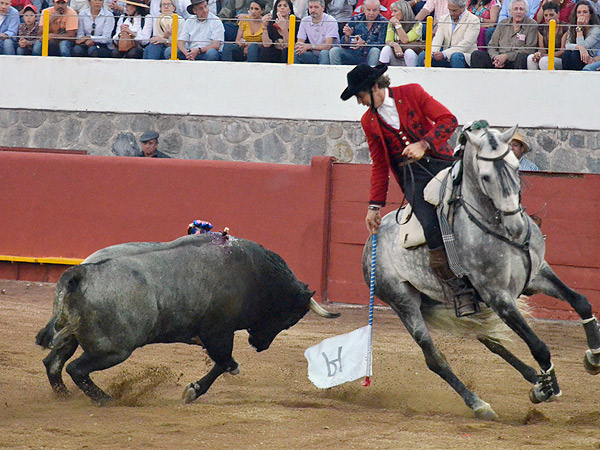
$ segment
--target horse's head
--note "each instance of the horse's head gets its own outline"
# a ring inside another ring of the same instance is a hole
[[[508,234],[514,238],[518,238],[524,231],[526,224],[524,214],[520,204],[520,189],[519,160],[511,150],[510,142],[518,127],[514,126],[502,134],[497,130],[484,127],[474,131],[464,130],[467,141],[465,148],[465,158],[469,158],[472,164],[475,179],[483,195],[489,198],[495,207],[497,218],[507,230]]]

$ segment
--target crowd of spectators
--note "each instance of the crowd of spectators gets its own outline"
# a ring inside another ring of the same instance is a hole
[[[425,66],[425,19],[432,14],[434,26],[432,42],[431,65],[435,67],[546,70],[549,64],[550,21],[556,21],[554,68],[566,70],[600,70],[600,0],[503,0],[275,0],[185,0],[53,0],[8,0],[0,0],[0,55],[41,55],[43,28],[41,17],[44,7],[49,10],[48,53],[53,56],[171,59],[171,39],[176,39],[177,58],[183,60],[287,62],[290,33],[290,14],[296,15],[294,56],[296,63],[350,65],[361,63],[415,66]],[[174,13],[179,17],[177,36],[172,37]]]

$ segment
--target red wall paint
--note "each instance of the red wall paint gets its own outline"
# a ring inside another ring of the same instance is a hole
[[[280,254],[300,279],[317,291],[317,298],[335,302],[368,304],[368,289],[362,278],[360,262],[363,245],[367,237],[364,219],[368,197],[369,165],[333,164],[330,157],[315,157],[310,166],[188,160],[163,160],[135,158],[0,152],[0,255],[83,258],[101,248],[118,243],[136,241],[168,241],[185,234],[188,223],[195,219],[210,220],[218,231],[227,226],[233,235],[253,240]],[[524,175],[523,202],[529,212],[539,214],[543,220],[542,230],[547,236],[547,260],[568,285],[589,297],[596,314],[600,314],[600,234],[596,231],[600,220],[600,175],[568,175],[539,173]],[[57,281],[65,266],[0,262],[0,278],[47,281]],[[568,304],[539,295],[532,298],[535,316],[547,318],[574,319],[575,315]],[[402,191],[391,181],[386,212],[393,210],[402,199]]]

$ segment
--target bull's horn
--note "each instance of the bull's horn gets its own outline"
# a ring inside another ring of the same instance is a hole
[[[309,309],[316,313],[318,315],[322,317],[329,318],[335,318],[340,316],[340,313],[332,313],[326,310],[319,305],[314,299],[315,298],[311,298],[309,304]]]

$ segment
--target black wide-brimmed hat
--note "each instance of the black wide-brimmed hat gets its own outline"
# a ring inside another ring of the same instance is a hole
[[[187,10],[190,15],[194,15],[193,9],[195,5],[200,4],[206,2],[208,3],[208,0],[192,0],[190,5],[187,6]]]
[[[375,67],[372,67],[365,63],[361,63],[351,70],[347,75],[348,86],[341,95],[341,99],[345,101],[349,99],[353,96],[362,91],[366,91],[374,85],[378,78],[386,72],[388,66],[381,64]]]

